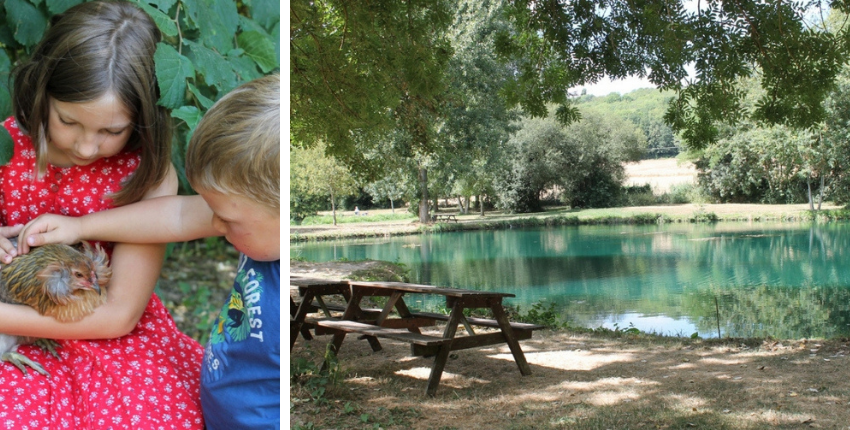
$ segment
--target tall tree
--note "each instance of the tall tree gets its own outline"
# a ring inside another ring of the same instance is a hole
[[[707,0],[694,3],[681,0],[638,2],[626,0],[604,0],[565,2],[557,0],[511,0],[507,12],[514,27],[500,35],[497,50],[503,57],[517,63],[517,73],[506,89],[509,101],[535,116],[547,115],[546,102],[560,104],[555,116],[563,122],[575,121],[579,115],[564,89],[597,82],[606,75],[616,79],[632,75],[644,77],[661,89],[675,90],[678,96],[671,101],[665,118],[691,148],[701,148],[719,138],[718,122],[750,118],[770,124],[782,124],[797,128],[813,127],[826,117],[822,104],[846,59],[850,38],[846,26],[827,32],[819,23],[829,7],[845,11],[849,5],[847,1],[774,1],[745,0],[731,1]],[[744,111],[740,103],[744,95],[736,86],[739,78],[752,76],[755,70],[761,70],[760,83],[765,90],[753,111]],[[695,77],[688,80],[687,65],[693,65]],[[685,8],[686,2],[696,8]]]
[[[334,157],[325,155],[326,148],[322,141],[310,148],[290,148],[290,193],[296,197],[291,199],[291,204],[302,201],[308,200],[312,197],[319,196],[329,198],[334,225],[337,225],[336,210],[336,203],[338,198],[355,193],[357,189],[357,182],[347,166],[341,163]],[[297,212],[297,208],[289,208],[293,213]]]
[[[500,174],[497,183],[501,207],[512,212],[534,212],[542,210],[542,196],[547,193],[574,207],[608,207],[618,204],[624,178],[623,162],[640,160],[646,148],[646,139],[639,129],[626,121],[614,116],[606,116],[584,111],[582,120],[566,127],[551,118],[525,118],[521,121],[522,127],[509,141],[509,167]]]
[[[820,138],[827,149],[825,159],[825,176],[827,177],[826,192],[828,198],[840,204],[850,204],[850,68],[845,68],[838,80],[838,85],[836,89],[827,101],[826,108],[828,113]]]
[[[750,123],[743,123],[728,137],[722,138],[715,144],[707,148],[694,163],[699,170],[698,181],[704,192],[718,202],[739,203],[802,203],[806,197],[807,169],[802,150],[812,142],[812,133],[781,126],[767,127],[757,127]]]
[[[432,113],[437,102],[434,98],[444,91],[444,71],[452,50],[444,35],[452,17],[451,3],[446,0],[420,0],[401,2],[379,2],[367,0],[297,0],[290,3],[290,114],[292,143],[301,146],[308,146],[320,141],[327,142],[327,152],[342,159],[361,173],[372,173],[377,166],[366,161],[356,143],[369,145],[369,135],[385,132],[400,125],[409,131],[410,152],[428,152],[430,148],[426,116]]]
[[[399,169],[392,169],[387,171],[385,175],[379,180],[367,184],[364,188],[370,195],[377,199],[385,199],[389,200],[393,215],[395,212],[395,206],[406,194],[404,177],[403,172]]]
[[[500,92],[512,71],[510,67],[500,62],[493,52],[494,34],[508,25],[501,12],[502,0],[464,0],[459,2],[455,22],[450,33],[455,53],[449,64],[447,76],[449,84],[445,118],[439,134],[440,149],[435,153],[437,159],[435,175],[444,184],[443,195],[457,196],[463,211],[468,211],[469,196],[476,195],[480,198],[492,191],[493,172],[503,168],[506,162],[502,153],[504,144],[515,129],[512,123],[518,116],[516,111],[508,110]]]

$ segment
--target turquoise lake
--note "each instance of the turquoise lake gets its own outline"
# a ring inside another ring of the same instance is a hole
[[[290,256],[315,262],[370,259],[404,263],[410,270],[411,282],[447,287],[505,292],[517,295],[506,302],[525,313],[536,303],[554,307],[561,319],[574,325],[625,329],[631,327],[664,335],[714,337],[727,337],[757,337],[798,338],[850,336],[850,223],[720,223],[710,224],[583,226],[441,233],[379,239],[290,244]],[[407,298],[409,307],[432,310],[445,305],[434,298]]]

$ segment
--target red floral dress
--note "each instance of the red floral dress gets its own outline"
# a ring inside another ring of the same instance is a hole
[[[35,346],[20,346],[18,351],[43,365],[52,377],[47,378],[32,370],[26,375],[10,364],[0,362],[0,429],[204,429],[199,397],[200,366],[203,354],[200,344],[179,331],[159,298],[153,295],[134,331],[120,338],[105,340],[60,340],[59,360]],[[13,117],[3,123],[14,140],[14,156],[0,171],[0,224],[7,225],[23,224],[44,212],[78,216],[110,208],[112,202],[100,196],[119,190],[123,181],[136,170],[139,160],[139,152],[126,152],[97,161],[89,166],[62,168],[48,165],[46,175],[35,181],[35,155],[31,139],[21,133]]]

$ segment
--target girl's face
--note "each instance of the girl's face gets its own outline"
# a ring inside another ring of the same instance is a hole
[[[94,100],[80,103],[62,102],[50,97],[49,102],[49,113],[47,133],[48,141],[47,161],[51,164],[60,167],[83,166],[88,165],[101,158],[117,155],[124,147],[132,134],[133,126],[132,118],[123,104],[111,91]]]

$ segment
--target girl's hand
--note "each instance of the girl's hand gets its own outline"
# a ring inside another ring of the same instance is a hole
[[[23,229],[24,225],[20,224],[15,226],[6,226],[0,227],[0,263],[5,264],[10,264],[14,256],[18,256],[18,249],[13,245],[9,239],[11,237],[15,237]]]
[[[19,256],[28,253],[31,247],[49,244],[62,244],[71,245],[81,241],[81,228],[79,218],[68,217],[51,214],[43,214],[32,220],[23,227],[19,234],[17,246],[17,252]]]

